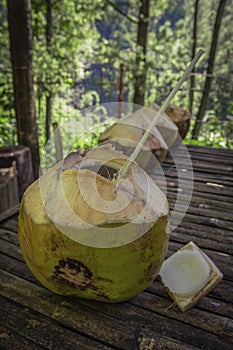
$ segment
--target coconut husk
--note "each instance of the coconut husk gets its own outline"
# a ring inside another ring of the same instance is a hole
[[[180,295],[171,291],[166,285],[165,288],[170,297],[172,298],[175,303],[179,308],[183,312],[189,309],[199,302],[198,301],[211,291],[221,280],[223,278],[223,274],[221,272],[211,259],[193,242],[191,240],[190,242],[178,250],[178,251],[195,250],[201,253],[202,257],[203,257],[210,268],[210,274],[208,279],[205,285],[202,289],[187,296]]]
[[[173,104],[169,104],[169,105],[165,111],[166,115],[174,122],[178,129],[178,132],[182,140],[183,139],[184,139],[187,134],[188,131],[190,126],[190,120],[191,116],[188,110],[186,110],[180,107]],[[158,111],[160,107],[155,103],[154,103],[150,105],[150,109],[151,108],[155,110]],[[173,147],[176,143],[177,146],[181,141],[180,139],[178,143],[178,138],[175,144],[173,141]],[[163,134],[162,131],[161,134]]]
[[[122,151],[125,155],[130,156],[145,132],[148,128],[154,116],[154,111],[146,107],[143,107],[133,113],[122,118],[107,129],[100,135],[99,140],[100,143],[106,142],[114,145],[115,149]],[[154,127],[143,147],[136,160],[141,167],[148,172],[152,172],[155,167],[165,159],[168,150],[168,146],[157,127]],[[163,125],[168,130],[173,128],[175,135],[177,132],[177,128],[167,117],[165,121],[159,121],[160,125]]]
[[[128,157],[116,151],[110,146],[105,145],[88,151],[73,153],[53,168],[30,186],[25,193],[22,200],[19,218],[19,241],[25,259],[30,269],[43,285],[56,293],[110,302],[119,302],[131,298],[147,287],[157,275],[166,253],[168,241],[167,229],[168,215],[168,204],[165,196],[154,183],[152,179],[137,164],[133,162],[124,180],[114,180],[114,173],[120,170]]]

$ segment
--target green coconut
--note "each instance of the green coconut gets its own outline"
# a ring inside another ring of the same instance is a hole
[[[108,146],[102,146],[82,154],[78,152],[70,155],[65,161],[58,164],[28,188],[22,199],[19,218],[19,241],[26,262],[35,276],[45,287],[58,294],[75,296],[109,302],[120,302],[131,298],[149,286],[159,272],[161,266],[166,254],[168,241],[167,227],[168,217],[168,204],[165,196],[146,173],[136,163],[132,164],[124,180],[118,180],[114,177],[124,164],[127,158],[121,153],[113,150]]]

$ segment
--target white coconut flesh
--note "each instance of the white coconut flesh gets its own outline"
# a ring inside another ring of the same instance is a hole
[[[159,274],[160,274],[164,286],[168,288],[171,292],[177,294],[181,296],[188,296],[193,294],[201,290],[208,282],[211,270],[209,265],[201,253],[197,250],[180,250],[164,261]]]

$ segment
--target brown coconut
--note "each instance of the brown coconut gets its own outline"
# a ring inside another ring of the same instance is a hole
[[[186,110],[180,107],[173,104],[168,104],[170,105],[166,108],[165,113],[175,124],[177,126],[179,135],[180,135],[181,139],[184,139],[187,134],[188,131],[190,126],[190,120],[191,116],[188,110]],[[160,107],[156,104],[154,103],[150,105],[150,109],[151,108],[155,110],[158,111]],[[180,139],[178,143],[178,138],[175,143],[176,145],[182,141]],[[162,131],[161,134],[163,134]],[[173,144],[174,146],[174,141]]]
[[[141,138],[149,126],[155,114],[154,111],[144,107],[122,118],[107,129],[100,135],[99,140],[100,143],[106,142],[114,145],[115,149],[122,151],[125,155],[130,156],[140,141]],[[160,164],[165,158],[167,153],[168,147],[157,127],[154,127],[143,147],[136,160],[141,167],[148,172],[151,172],[157,165],[156,158]],[[175,133],[177,128],[174,125]],[[167,124],[171,123],[169,120]]]

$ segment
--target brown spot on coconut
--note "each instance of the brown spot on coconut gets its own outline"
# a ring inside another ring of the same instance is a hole
[[[168,213],[168,204],[165,196],[158,188],[147,174],[134,162],[131,166],[124,180],[116,180],[116,174],[126,161],[127,157],[121,153],[113,150],[111,146],[101,146],[82,154],[80,160],[80,152],[72,154],[72,163],[68,158],[62,163],[58,164],[29,187],[25,193],[22,200],[19,219],[19,241],[25,259],[30,269],[43,285],[56,293],[106,301],[117,302],[129,299],[147,287],[158,274],[166,253],[168,241],[167,229]]]

